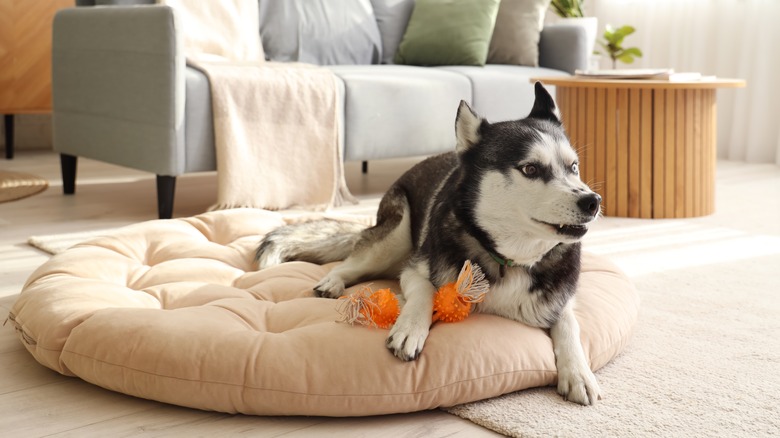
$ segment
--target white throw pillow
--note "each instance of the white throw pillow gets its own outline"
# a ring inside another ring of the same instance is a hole
[[[267,59],[274,61],[291,62],[303,62],[320,65],[373,64],[381,62],[382,42],[370,0],[340,0],[336,2],[329,0],[260,0],[260,34]]]

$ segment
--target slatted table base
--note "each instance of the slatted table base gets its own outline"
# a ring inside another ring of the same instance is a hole
[[[672,218],[702,216],[714,213],[714,191],[716,160],[716,98],[714,89],[675,89],[564,87],[558,86],[557,99],[564,124],[573,145],[579,152],[581,177],[602,196],[605,214],[609,216],[644,218]]]
[[[717,152],[717,119],[716,88],[745,88],[745,80],[717,78],[686,82],[674,82],[658,80],[618,80],[575,77],[531,78],[556,88],[557,101],[565,128],[580,157],[581,178],[602,196],[604,213],[609,216],[641,218],[677,218],[709,215],[715,211],[715,179]]]

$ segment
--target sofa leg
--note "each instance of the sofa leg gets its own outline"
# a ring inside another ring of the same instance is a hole
[[[174,176],[157,175],[156,181],[157,185],[158,213],[158,217],[161,219],[171,219],[172,217],[175,189],[176,177]]]
[[[362,161],[362,172],[363,174],[367,174],[368,170],[368,161]]]
[[[71,195],[75,193],[75,185],[77,170],[78,157],[65,154],[60,154],[61,170],[63,186],[63,193],[66,195]]]

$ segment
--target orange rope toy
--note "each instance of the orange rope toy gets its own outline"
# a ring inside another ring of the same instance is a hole
[[[463,320],[469,315],[473,304],[482,302],[489,290],[489,283],[480,267],[466,260],[455,282],[446,284],[439,289],[434,296],[433,315],[433,321],[456,322]],[[351,324],[358,324],[385,329],[389,328],[394,324],[400,313],[399,301],[389,288],[372,291],[369,286],[365,286],[357,292],[351,295],[342,297],[344,301],[339,310],[343,317],[341,321]]]

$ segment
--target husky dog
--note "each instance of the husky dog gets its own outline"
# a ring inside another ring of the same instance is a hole
[[[428,158],[410,169],[395,182],[379,203],[376,226],[365,229],[360,225],[334,221],[318,221],[283,227],[265,236],[256,253],[260,268],[296,259],[318,263],[344,260],[314,287],[317,296],[339,298],[347,287],[362,281],[380,278],[399,278],[405,303],[385,343],[395,356],[405,361],[415,360],[423,349],[432,321],[433,296],[440,286],[455,281],[466,258],[480,265],[490,283],[490,292],[474,311],[498,315],[548,330],[553,342],[558,374],[558,392],[568,400],[588,406],[599,398],[599,386],[589,367],[580,342],[580,331],[572,308],[580,270],[580,241],[599,214],[601,198],[579,179],[577,155],[564,133],[554,101],[540,83],[535,83],[535,103],[527,119],[490,123],[478,116],[465,102],[460,102],[455,123],[457,150]]]

